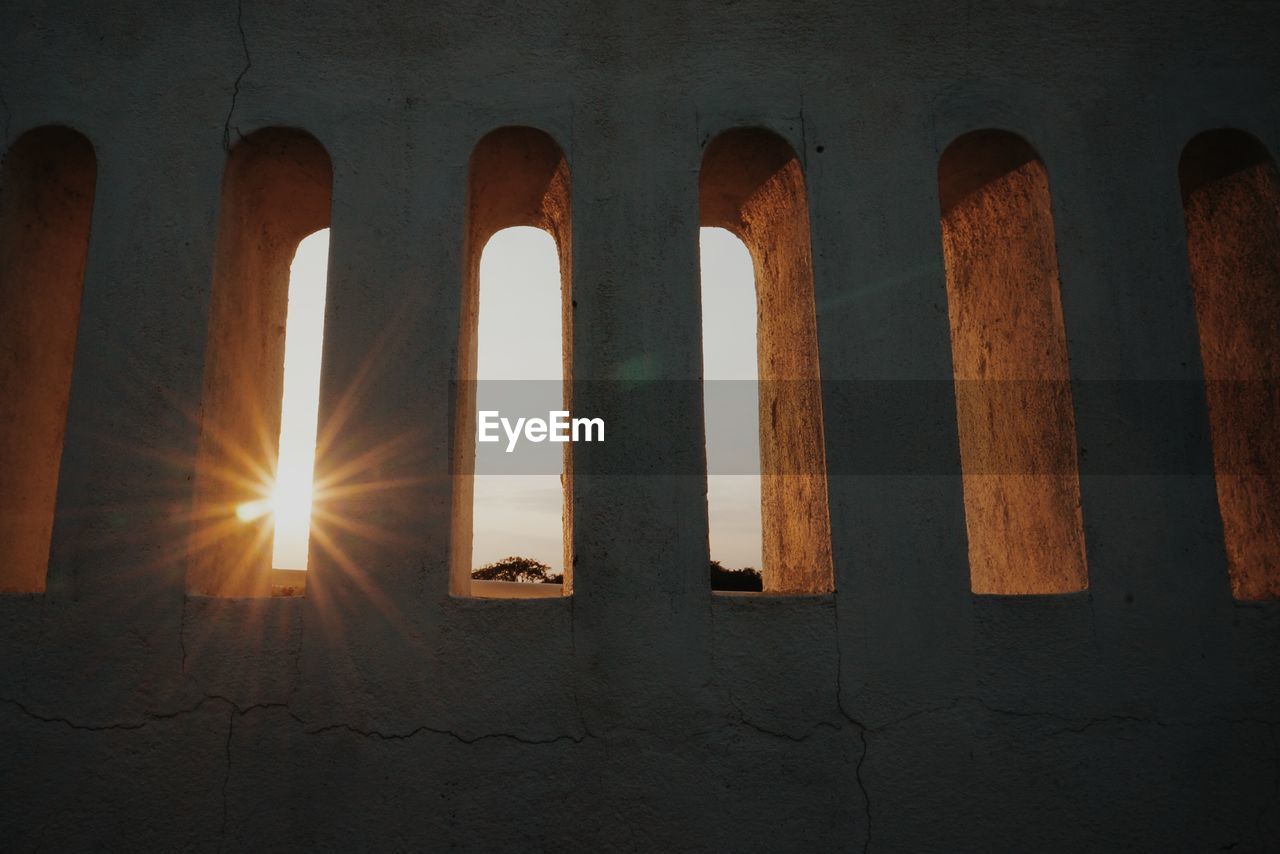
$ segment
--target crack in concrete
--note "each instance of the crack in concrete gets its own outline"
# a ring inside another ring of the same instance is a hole
[[[843,727],[830,721],[818,721],[809,726],[806,732],[801,735],[771,729],[748,718],[745,712],[728,686],[718,686],[714,677],[707,682],[705,687],[722,688],[726,699],[736,714],[736,720],[718,729],[722,730],[734,727],[743,727],[765,735],[797,743],[806,741],[822,728],[838,732],[842,731]],[[714,593],[707,598],[709,623],[714,637],[715,631],[715,616]],[[714,639],[710,646],[710,658],[713,674],[719,671],[715,653]],[[839,669],[839,649],[837,640],[837,705],[839,705],[838,695],[840,674]],[[841,709],[841,715],[857,727],[862,727],[846,715]],[[709,733],[698,733],[697,735],[706,735]]]
[[[586,737],[596,737],[587,723],[580,699],[578,685],[578,669],[575,665],[573,669],[571,684],[571,692],[575,708],[582,730]],[[572,661],[577,662],[576,634],[576,623],[575,598],[570,596],[569,604],[570,616],[570,655]]]
[[[872,818],[869,792],[862,774],[863,766],[868,754],[869,748],[867,740],[867,732],[865,727],[859,727],[859,738],[862,745],[862,753],[855,767],[855,779],[863,796],[866,827],[863,849],[864,854],[869,850],[871,842]]]
[[[1217,725],[1252,724],[1271,728],[1280,727],[1280,721],[1250,716],[1214,716],[1191,719],[1164,719],[1154,716],[1149,717],[1121,714],[1117,714],[1089,717],[1070,717],[1051,712],[1015,710],[993,706],[979,697],[962,697],[953,702],[952,708],[966,701],[974,703],[989,713],[1005,716],[1025,718],[1045,718],[1062,722],[1064,726],[1050,735],[1057,735],[1065,733],[1080,734],[1096,726],[1114,723],[1132,723],[1152,725],[1160,727],[1184,727],[1197,728]]]
[[[174,719],[195,713],[211,702],[226,703],[232,716],[243,717],[258,710],[279,709],[286,711],[292,720],[304,727],[308,727],[308,721],[294,713],[288,703],[267,702],[241,706],[225,696],[214,694],[207,694],[193,706],[168,712],[146,714],[137,721],[90,724],[78,723],[66,717],[40,715],[18,700],[0,697],[0,702],[11,705],[30,718],[45,723],[59,723],[73,729],[88,731],[125,731],[142,729],[154,722]],[[578,743],[597,736],[563,734],[545,738],[528,738],[514,733],[496,732],[467,736],[449,729],[420,724],[405,733],[389,733],[361,728],[345,722],[339,722],[303,729],[305,735],[318,735],[337,730],[344,730],[358,735],[386,740],[405,740],[422,733],[445,735],[465,744],[472,744],[489,739],[503,739],[530,745],[540,745],[566,741]]]
[[[871,840],[872,817],[870,795],[862,774],[862,769],[868,754],[867,727],[850,713],[844,704],[843,693],[843,648],[841,644],[841,637],[839,619],[839,594],[836,590],[832,596],[832,611],[834,627],[836,663],[836,704],[838,712],[859,731],[859,738],[863,748],[862,753],[855,767],[855,779],[863,798],[864,812],[866,828],[862,850],[864,854],[870,850]]]
[[[953,698],[949,703],[917,710],[874,726],[866,726],[867,732],[880,733],[920,717],[952,711],[967,703],[978,707],[991,714],[1019,718],[1040,718],[1061,722],[1064,726],[1050,734],[1057,735],[1065,733],[1080,734],[1094,727],[1110,723],[1132,723],[1147,724],[1162,727],[1199,727],[1226,724],[1253,724],[1269,727],[1280,727],[1280,721],[1248,716],[1239,717],[1217,716],[1194,719],[1168,719],[1122,714],[1071,717],[1048,711],[1011,709],[993,705],[978,696],[963,695]]]
[[[732,726],[740,725],[759,733],[795,743],[801,743],[806,741],[820,730],[830,730],[838,733],[843,730],[843,726],[827,721],[820,721],[813,724],[803,735],[795,735],[784,731],[774,730],[759,724],[747,718],[739,710],[739,719]]]
[[[364,737],[388,741],[409,740],[422,733],[447,736],[468,745],[487,740],[498,739],[508,740],[527,745],[545,745],[565,741],[580,744],[589,736],[558,735],[543,739],[531,739],[512,733],[503,732],[483,733],[472,737],[468,737],[452,730],[421,724],[404,733],[385,733],[378,730],[366,730],[347,723],[341,722],[304,730],[306,735],[318,735],[334,731],[345,731]]]
[[[72,729],[96,732],[116,730],[136,730],[145,727],[147,722],[96,724],[79,724],[67,718],[58,716],[47,716],[36,713],[20,701],[9,698],[0,698],[0,701],[16,708],[26,716],[38,721],[46,723],[60,723]]]
[[[0,702],[12,706],[31,719],[45,723],[55,723],[62,724],[72,729],[92,732],[140,730],[155,722],[172,720],[196,713],[211,702],[225,703],[238,715],[243,716],[260,709],[283,708],[288,709],[287,705],[282,703],[258,703],[242,707],[229,698],[215,694],[206,694],[192,706],[169,711],[144,713],[140,719],[131,721],[123,721],[95,724],[80,723],[65,717],[39,714],[20,701],[12,698],[0,697]]]
[[[243,0],[237,0],[237,9],[236,24],[240,39],[245,61],[245,65],[240,71],[233,84],[230,106],[224,123],[223,146],[225,151],[231,151],[231,122],[239,95],[241,82],[252,66],[252,62],[247,43],[247,39],[243,24]]]
[[[734,696],[732,690],[726,687],[725,692],[729,702],[736,713],[737,719],[728,726],[742,726],[762,734],[797,743],[805,742],[818,731],[825,728],[838,733],[844,729],[841,725],[828,721],[818,721],[809,726],[803,735],[795,735],[788,732],[771,729],[755,722],[748,718]]]
[[[872,820],[869,792],[862,772],[869,750],[868,735],[883,732],[918,718],[953,711],[968,703],[973,705],[992,715],[1030,719],[1043,719],[1062,722],[1064,726],[1050,733],[1047,738],[1065,734],[1081,734],[1096,726],[1117,723],[1152,725],[1160,727],[1198,727],[1220,725],[1248,724],[1266,727],[1272,735],[1276,773],[1276,792],[1280,798],[1280,741],[1276,738],[1280,729],[1280,721],[1251,716],[1235,717],[1224,716],[1182,720],[1119,714],[1091,717],[1068,717],[1053,712],[1016,710],[995,706],[976,696],[958,696],[946,704],[920,709],[875,726],[866,725],[849,714],[841,701],[837,703],[843,716],[858,730],[864,750],[855,767],[855,778],[863,795],[867,830],[863,848],[864,854],[870,849]],[[840,680],[838,675],[836,696],[840,697]],[[837,658],[839,662],[839,644],[837,639]],[[1257,822],[1265,816],[1265,807]]]
[[[561,734],[546,738],[531,738],[508,732],[492,732],[469,736],[452,730],[422,724],[404,732],[385,732],[341,722],[312,727],[286,703],[265,702],[242,706],[222,695],[208,693],[191,707],[144,715],[141,719],[97,724],[83,724],[66,717],[39,714],[17,699],[0,697],[0,702],[11,706],[33,720],[91,732],[139,730],[156,721],[171,720],[195,713],[211,702],[228,705],[228,728],[224,751],[226,766],[221,787],[222,811],[219,848],[223,848],[229,817],[228,795],[232,769],[232,747],[235,719],[259,710],[283,709],[293,721],[304,727],[303,734],[313,736],[339,731],[383,741],[406,741],[423,734],[441,735],[468,746],[485,740],[503,740],[525,745],[547,745],[563,742],[580,744],[589,739],[603,739],[607,751],[609,734],[634,727],[612,727],[597,736],[585,727],[582,735]],[[968,703],[991,715],[1062,722],[1064,726],[1050,733],[1049,737],[1065,734],[1081,734],[1094,727],[1112,723],[1138,724],[1165,727],[1247,724],[1266,727],[1271,735],[1276,794],[1280,797],[1280,721],[1251,716],[1232,717],[1222,716],[1190,720],[1178,720],[1122,714],[1073,718],[1050,712],[1011,709],[995,706],[976,696],[957,696],[946,704],[920,709],[872,727],[852,716],[843,704],[840,670],[837,674],[837,706],[841,715],[857,731],[862,750],[855,767],[855,779],[863,798],[866,831],[862,848],[864,854],[870,850],[872,835],[872,810],[868,784],[863,772],[870,748],[869,735],[888,731],[918,718],[955,711]],[[844,727],[829,721],[817,721],[804,733],[799,735],[770,728],[748,718],[730,691],[727,696],[737,716],[726,727],[743,727],[760,734],[796,743],[804,742],[821,730],[841,731]],[[1268,809],[1265,804],[1255,821],[1260,830]],[[837,642],[837,665],[841,663]]]
[[[228,815],[228,800],[227,796],[231,774],[232,754],[232,743],[236,711],[233,707],[228,714],[228,728],[225,746],[225,753],[226,765],[221,790],[221,800],[222,810],[219,833],[219,851],[224,850]]]

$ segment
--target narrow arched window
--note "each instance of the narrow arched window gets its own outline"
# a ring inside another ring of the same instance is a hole
[[[1038,154],[1019,136],[1000,130],[982,130],[960,137],[943,153],[938,167],[941,217],[972,591],[982,594],[1041,594],[1077,591],[1088,588],[1077,463],[1077,445],[1048,176]]]
[[[571,444],[546,444],[512,455],[503,454],[503,431],[491,430],[501,441],[477,448],[478,418],[548,418],[552,412],[571,411],[570,187],[568,166],[559,146],[545,132],[527,127],[503,127],[488,134],[477,144],[470,161],[453,454],[454,484],[450,590],[453,595],[495,598],[528,598],[567,595],[572,591]]]
[[[1273,159],[1257,139],[1239,130],[1221,129],[1198,134],[1184,149],[1179,170],[1186,226],[1187,246],[1206,389],[1216,482],[1231,587],[1235,599],[1280,599],[1280,401],[1280,179]]]
[[[243,597],[297,594],[303,586],[310,507],[310,480],[315,442],[315,397],[318,392],[320,336],[322,332],[327,233],[330,217],[332,170],[328,154],[314,138],[299,130],[266,128],[243,139],[230,154],[223,181],[205,357],[201,428],[196,464],[194,540],[188,570],[188,591],[194,594]],[[311,424],[306,427],[308,398]]]
[[[824,593],[833,590],[833,580],[815,303],[811,261],[808,205],[802,169],[791,146],[771,131],[745,127],[724,132],[707,146],[700,173],[700,217],[703,228],[722,228],[739,237],[750,254],[754,275],[754,302],[759,439],[760,505],[763,590],[774,593]],[[704,386],[704,405],[715,408],[721,390]],[[708,435],[708,458],[714,462],[716,437]],[[734,473],[709,469],[709,476]]]
[[[81,134],[63,127],[43,127],[23,133],[6,152],[0,177],[0,480],[0,594],[44,591],[52,532],[96,182],[96,158],[91,144]]]

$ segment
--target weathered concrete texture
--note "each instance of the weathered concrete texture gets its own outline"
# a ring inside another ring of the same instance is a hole
[[[957,406],[972,589],[979,594],[1036,594],[1073,592],[1087,587],[1068,355],[1063,325],[1050,189],[1042,162],[1024,141],[1005,131],[978,131],[961,137],[944,151],[939,168],[941,216]]]
[[[818,596],[720,597],[709,593],[704,479],[662,474],[703,453],[697,394],[581,401],[593,414],[653,426],[639,446],[582,446],[582,471],[605,471],[611,459],[652,460],[651,474],[575,477],[572,596],[528,601],[450,597],[452,394],[463,324],[468,170],[475,144],[497,126],[534,126],[561,147],[572,181],[572,375],[584,379],[696,379],[699,370],[698,177],[706,144],[731,127],[767,127],[795,150],[807,191],[819,363],[822,379],[953,380],[938,184],[939,156],[958,136],[985,127],[1014,131],[1040,154],[1050,190],[1071,379],[1203,379],[1177,164],[1186,143],[1208,127],[1241,127],[1280,153],[1280,20],[1270,3],[838,2],[429,4],[137,2],[133,4],[6,3],[0,11],[0,121],[5,149],[32,127],[69,125],[94,145],[97,182],[46,592],[0,597],[0,838],[7,849],[654,850],[1270,850],[1280,832],[1280,605],[1232,600],[1203,399],[1158,414],[1119,392],[1072,401],[1081,458],[1118,446],[1159,450],[1168,470],[1079,476],[1088,590],[1042,597],[971,594],[962,482],[952,473],[857,477],[848,462],[877,452],[858,443],[918,409],[827,394],[822,401],[834,592]],[[348,523],[314,559],[303,598],[224,601],[186,595],[193,486],[222,184],[229,146],[262,127],[300,128],[321,143],[334,169],[321,435],[353,489],[333,507]],[[960,459],[953,406],[941,408],[937,444]]]

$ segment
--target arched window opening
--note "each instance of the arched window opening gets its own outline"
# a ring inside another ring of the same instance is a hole
[[[245,137],[230,154],[224,176],[211,297],[195,487],[195,528],[188,572],[188,592],[201,595],[248,597],[300,594],[305,584],[316,421],[332,179],[331,163],[321,144],[302,131],[268,128]]]
[[[1219,129],[1196,135],[1184,149],[1179,170],[1186,226],[1187,244],[1206,390],[1216,483],[1232,594],[1239,600],[1280,599],[1280,391],[1280,228],[1280,178],[1274,161],[1260,141],[1239,130]]]
[[[943,154],[939,164],[939,190],[972,591],[981,594],[1048,594],[1085,590],[1088,585],[1079,487],[1073,405],[1047,172],[1035,151],[1023,139],[1004,131],[984,129],[958,138]]]
[[[0,593],[35,593],[44,591],[52,532],[96,182],[96,159],[92,145],[80,134],[64,127],[43,127],[26,132],[16,140],[5,155],[0,180],[0,378]]]
[[[704,399],[707,466],[707,494],[712,590],[761,590],[762,542],[758,367],[755,279],[751,256],[742,240],[724,228],[702,228],[700,238]]]
[[[487,473],[483,465],[477,468],[477,414],[481,410],[524,416],[571,409],[570,188],[568,166],[558,145],[545,132],[525,127],[502,127],[480,140],[471,156],[453,451],[454,486],[450,589],[453,595],[492,598],[537,598],[570,594],[572,587],[572,445],[539,445],[541,453],[523,457],[519,473]]]
[[[700,174],[700,225],[725,229],[738,237],[751,255],[755,284],[756,375],[758,386],[762,590],[768,593],[827,593],[834,589],[815,306],[807,197],[802,169],[790,145],[768,130],[744,128],[722,132],[707,146]],[[715,393],[704,384],[704,401],[709,409],[715,406]],[[721,437],[708,437],[709,461],[714,448]],[[709,468],[709,476],[722,473]]]
[[[561,325],[561,285],[556,245],[548,231],[519,225],[497,232],[487,243],[481,256],[477,350],[477,411],[500,411],[504,403],[523,396],[514,386],[529,384],[532,396],[556,402],[563,400]],[[563,503],[560,471],[523,474],[476,474],[474,481],[472,551],[472,589],[474,595],[501,596],[561,595],[563,575]],[[540,586],[514,588],[502,582],[523,581]]]

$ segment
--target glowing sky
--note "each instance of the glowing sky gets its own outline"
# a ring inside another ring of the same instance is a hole
[[[500,231],[487,244],[481,256],[480,269],[477,377],[483,382],[478,391],[478,406],[486,409],[484,380],[548,380],[547,395],[559,401],[562,377],[561,288],[555,242],[545,230],[523,227]],[[474,489],[472,565],[478,567],[510,555],[530,556],[551,566],[554,572],[562,572],[562,496],[558,473],[523,475],[476,475]]]
[[[329,240],[329,230],[325,229],[308,236],[300,244],[291,265],[285,345],[284,384],[278,461],[274,491],[271,500],[275,523],[272,566],[277,569],[305,569],[307,564],[316,440]]]
[[[742,471],[741,455],[730,455],[730,446],[749,442],[754,455],[758,455],[759,430],[757,400],[753,384],[748,395],[741,395],[742,385],[728,395],[719,394],[705,404],[708,469],[708,502],[711,558],[732,569],[747,566],[762,569],[760,476],[744,474],[715,474],[719,471]],[[727,380],[756,382],[758,376],[756,327],[757,321],[752,259],[745,245],[734,235],[721,228],[702,228],[701,233],[701,280],[703,319],[703,380],[714,382]],[[735,456],[734,464],[726,459]]]

